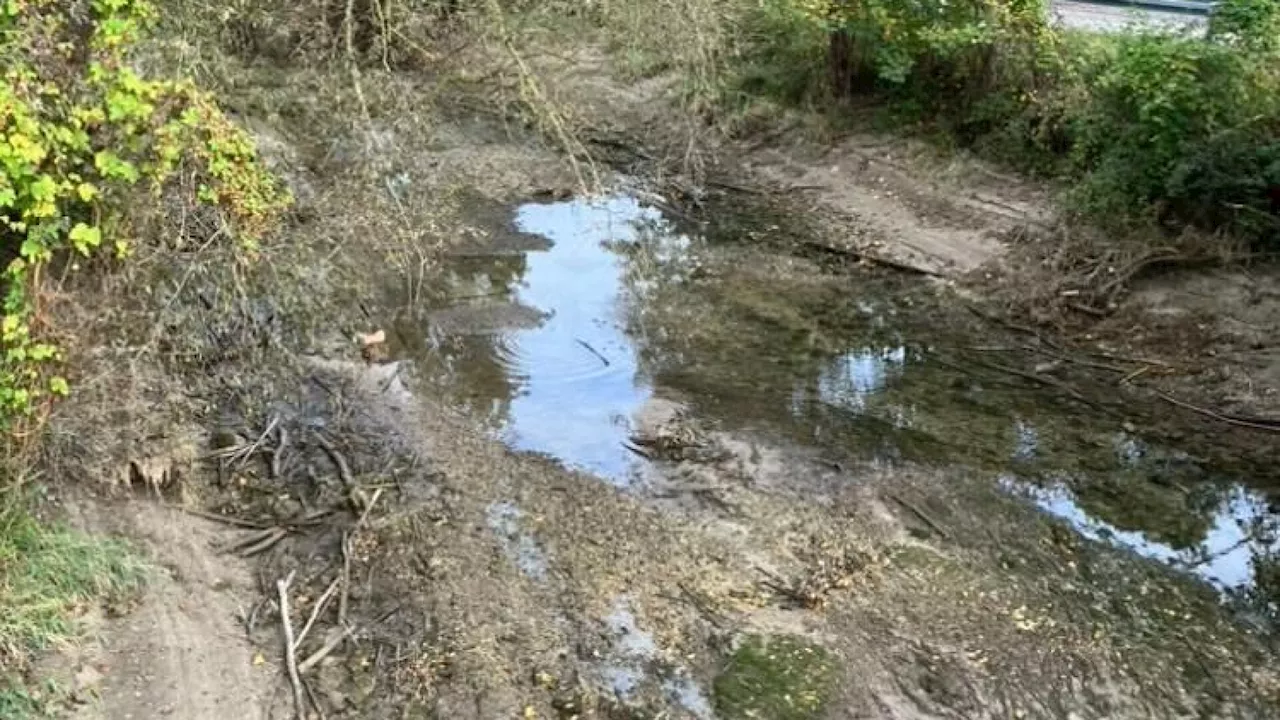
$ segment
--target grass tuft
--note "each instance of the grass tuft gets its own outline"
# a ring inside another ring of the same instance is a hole
[[[74,617],[79,610],[92,603],[121,600],[141,586],[146,576],[146,565],[132,550],[119,541],[97,538],[56,526],[43,525],[21,510],[0,511],[0,668],[22,667],[30,653],[73,638],[76,632]],[[0,696],[0,709],[22,703],[19,696],[8,690]]]

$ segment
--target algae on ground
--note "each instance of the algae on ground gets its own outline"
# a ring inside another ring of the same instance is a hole
[[[745,638],[730,657],[727,665],[715,680],[714,693],[716,710],[725,719],[811,720],[820,717],[828,701],[836,667],[834,659],[828,651],[797,637],[750,635]]]

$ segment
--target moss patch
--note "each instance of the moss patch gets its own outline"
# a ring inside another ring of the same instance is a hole
[[[714,689],[716,709],[726,719],[810,720],[820,716],[828,702],[836,665],[834,658],[824,649],[796,637],[751,635],[747,637],[730,657],[727,665],[715,680]]]

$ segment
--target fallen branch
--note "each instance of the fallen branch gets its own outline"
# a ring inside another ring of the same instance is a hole
[[[334,579],[315,604],[311,614],[301,630],[298,634],[295,641],[295,649],[301,646],[316,621],[332,598],[334,594],[338,589],[342,577]]]
[[[845,256],[854,260],[887,267],[902,272],[937,277],[945,277],[944,274],[934,269],[870,254],[851,248],[841,248],[815,241],[803,241],[801,245],[824,253]]]
[[[1077,390],[1064,382],[1050,377],[998,364],[979,361],[971,361],[977,366],[1015,376],[1049,387],[1059,389],[1073,399],[1101,411],[1111,413],[1111,409],[1105,407],[1094,401],[1089,399]]]
[[[949,534],[942,526],[919,507],[894,493],[885,493],[888,497],[909,511],[930,528],[937,534],[944,539],[949,539]]]
[[[277,443],[272,453],[270,465],[270,476],[272,480],[279,480],[281,477],[281,473],[283,454],[288,444],[289,439],[287,428],[280,426],[277,436]]]
[[[358,520],[352,531],[353,533],[360,530],[365,524],[374,507],[385,490],[385,487],[378,487],[374,492],[372,497],[364,508],[361,516]]]
[[[272,527],[272,525],[225,515],[218,514],[171,504],[165,504],[165,506],[192,516],[237,527],[249,529],[264,530]]]
[[[321,447],[337,468],[340,478],[345,488],[351,490],[355,488],[356,484],[350,467],[345,457],[323,436],[317,434],[317,441]]]
[[[1091,368],[1098,369],[1120,374],[1127,373],[1128,369],[1111,364],[1099,362],[1028,344],[1023,346],[1025,350],[1036,353],[1038,353],[1069,363]]]
[[[224,553],[239,553],[245,549],[259,544],[266,540],[273,538],[279,533],[283,532],[281,528],[276,527],[262,529],[240,538],[232,541],[220,548],[219,552]]]
[[[649,452],[631,441],[622,441],[621,444],[625,449],[647,460],[653,460],[653,455]]]
[[[761,584],[793,602],[802,605],[806,604],[804,595],[795,589],[792,583],[772,572],[760,566],[756,565],[755,570],[765,576],[765,580]]]
[[[1060,350],[1062,349],[1057,343],[1042,335],[1039,331],[1032,327],[1016,323],[1000,316],[970,304],[964,306],[973,314],[984,320],[994,323],[1011,330],[1032,336],[1039,342],[1049,347]]]
[[[601,361],[605,367],[609,367],[611,364],[607,358],[588,343],[580,339],[575,338],[576,342]]]
[[[326,657],[344,641],[348,637],[355,633],[355,628],[349,627],[343,627],[340,632],[331,632],[330,635],[323,646],[309,656],[297,666],[297,672],[304,673],[308,671]]]
[[[1130,384],[1134,380],[1149,371],[1153,366],[1149,365],[1145,365],[1129,373],[1119,380],[1117,384],[1122,385]]]
[[[268,550],[280,541],[288,534],[287,530],[280,528],[275,531],[268,537],[263,539],[260,543],[244,549],[237,554],[243,558],[251,557],[262,553]]]
[[[289,611],[288,589],[295,575],[295,571],[289,574],[285,579],[277,581],[277,588],[282,626],[285,642],[285,661],[293,693],[296,717],[300,720],[305,720],[307,715],[299,668],[296,661],[294,637]]]
[[[242,455],[238,455],[235,459],[238,467],[243,466],[243,464],[259,450],[266,438],[276,427],[279,422],[279,417],[272,417],[267,426],[254,443],[252,443]]]
[[[1156,395],[1166,402],[1217,421],[1240,427],[1269,432],[1280,432],[1280,420],[1265,418],[1254,418],[1220,413],[1216,411],[1198,406],[1176,398],[1160,391],[1156,391]]]
[[[684,599],[701,615],[711,624],[718,629],[724,629],[727,619],[718,611],[700,594],[693,591],[684,582],[677,582],[676,584]]]
[[[1093,351],[1089,353],[1094,356],[1117,361],[1154,366],[1170,369],[1175,367],[1173,364],[1160,360],[1126,355],[1101,351]]]
[[[343,559],[343,565],[341,579],[341,593],[339,597],[338,623],[345,627],[347,617],[349,601],[350,573],[350,549],[349,551],[350,538],[349,534],[344,534],[342,538],[342,543],[341,547]]]

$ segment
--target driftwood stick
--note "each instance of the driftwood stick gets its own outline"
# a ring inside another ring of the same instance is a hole
[[[272,453],[270,465],[270,475],[273,480],[277,480],[281,478],[283,455],[288,444],[289,438],[287,429],[282,425],[278,432],[277,443]]]
[[[229,553],[238,552],[248,547],[255,545],[272,536],[279,528],[264,528],[232,541],[220,547],[220,552]]]
[[[234,517],[171,504],[166,506],[192,516],[241,528],[263,530],[268,529],[273,526],[266,524]]]
[[[285,642],[285,661],[293,693],[296,717],[300,720],[306,720],[306,708],[299,670],[296,660],[294,637],[289,611],[288,591],[296,572],[290,572],[285,579],[277,581],[277,588],[282,626]]]
[[[264,552],[272,547],[287,535],[288,531],[282,528],[276,528],[263,537],[258,542],[244,546],[239,550],[238,555],[241,557],[250,557]]]
[[[320,615],[331,600],[334,594],[338,589],[341,577],[334,579],[314,605],[312,612],[307,621],[295,639],[295,651],[303,643],[307,635]]]
[[[331,632],[324,645],[301,662],[297,667],[298,672],[305,673],[325,658],[347,638],[355,632],[355,628],[345,627],[335,632]]]
[[[584,340],[575,338],[576,343],[580,345],[602,362],[604,366],[609,367],[611,364],[607,357],[605,356]]]
[[[245,452],[237,457],[237,462],[238,466],[242,466],[247,460],[255,454],[262,445],[267,437],[276,427],[279,423],[279,417],[273,416],[263,432],[252,445],[249,446]]]
[[[949,534],[943,527],[920,508],[894,493],[887,493],[888,497],[910,512],[923,522],[942,538],[949,539]]]
[[[340,477],[345,487],[349,490],[355,488],[355,480],[349,465],[345,457],[323,436],[317,435],[317,441],[321,447],[337,468]]]
[[[1274,420],[1266,418],[1244,418],[1221,413],[1183,401],[1162,392],[1156,391],[1157,396],[1169,403],[1223,423],[1246,428],[1270,432],[1280,432],[1280,420]]]
[[[386,489],[385,487],[377,487],[368,503],[365,507],[359,519],[354,527],[352,532],[358,531],[364,526],[374,507]]]
[[[326,716],[310,684],[309,684],[303,679],[302,684],[308,698],[312,706],[319,717],[319,720],[327,720]]]
[[[350,534],[344,534],[342,540],[342,545],[343,565],[341,579],[341,593],[339,597],[338,621],[341,626],[346,626],[346,622],[349,603],[350,571]]]

